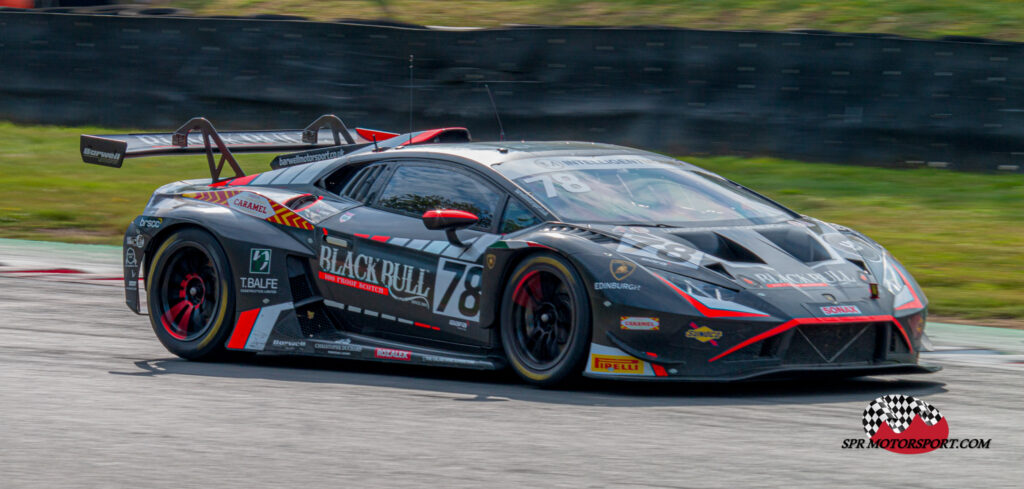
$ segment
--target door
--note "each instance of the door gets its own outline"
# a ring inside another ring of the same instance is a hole
[[[484,250],[498,239],[497,223],[507,195],[479,175],[446,161],[392,161],[383,181],[369,195],[364,206],[349,210],[324,225],[328,233],[321,237],[319,268],[320,285],[336,306],[343,305],[343,314],[352,328],[365,334],[429,345],[433,343],[455,343],[470,346],[487,346],[491,332],[483,329],[479,322]],[[475,227],[457,231],[464,247],[449,243],[444,231],[426,229],[421,219],[423,212],[436,209],[457,209],[473,213],[481,219]]]

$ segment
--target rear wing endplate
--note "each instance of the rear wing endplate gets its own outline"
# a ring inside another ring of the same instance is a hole
[[[200,117],[191,119],[173,133],[158,133],[115,135],[81,135],[80,150],[83,162],[120,168],[125,158],[206,153],[212,181],[217,183],[226,163],[237,177],[245,176],[232,153],[251,153],[262,152],[281,153],[330,148],[339,156],[366,144],[356,143],[343,121],[335,115],[323,115],[304,129],[298,130],[229,131],[218,133],[208,120]],[[220,161],[215,163],[214,153],[220,153]]]

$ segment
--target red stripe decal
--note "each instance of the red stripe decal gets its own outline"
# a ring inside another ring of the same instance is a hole
[[[649,272],[653,275],[667,285],[699,311],[702,314],[707,317],[771,317],[767,314],[743,312],[715,309],[709,308],[690,296],[666,279],[653,272]]]
[[[885,315],[880,315],[876,316],[859,316],[836,318],[795,318],[766,331],[745,340],[722,353],[711,358],[708,362],[713,362],[721,358],[731,354],[745,347],[757,342],[782,333],[788,330],[801,325],[818,324],[835,324],[869,322],[891,322],[896,324],[901,333],[907,342],[908,347],[913,354],[913,349],[903,327],[893,316]]]
[[[242,312],[239,316],[238,322],[236,324],[229,341],[227,347],[233,349],[244,349],[246,343],[249,336],[260,311],[260,307]]]
[[[902,272],[898,268],[894,266],[894,267],[906,286],[910,291],[915,300],[895,308],[896,310],[900,310],[918,308],[922,308],[923,306],[918,296],[911,285]]]
[[[655,364],[651,364],[652,368],[653,369],[656,376],[660,377],[664,377],[668,375],[664,367]]]
[[[389,236],[385,236],[375,235],[370,238],[374,241],[381,242],[385,242],[389,240],[390,238]]]
[[[418,322],[414,322],[414,325],[418,327],[434,330],[440,330],[440,328],[438,327],[432,326],[428,324]]]
[[[50,274],[76,274],[85,273],[79,270],[64,268],[57,268],[53,269],[47,269],[25,270],[12,270],[4,273],[27,273]]]
[[[362,234],[356,233],[353,235],[360,238],[369,239],[369,235],[367,234]]]
[[[228,185],[246,185],[256,178],[260,174],[254,174],[232,179],[228,182]]]
[[[824,283],[773,283],[764,285],[768,288],[793,287],[799,288],[806,287],[828,287],[828,284]]]

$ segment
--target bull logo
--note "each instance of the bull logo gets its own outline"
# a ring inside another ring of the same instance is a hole
[[[610,271],[614,279],[618,281],[622,281],[629,276],[635,271],[637,265],[635,263],[625,260],[614,259],[610,263]]]

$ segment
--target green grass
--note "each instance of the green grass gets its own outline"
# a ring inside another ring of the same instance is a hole
[[[717,172],[760,191],[794,209],[822,219],[856,228],[884,244],[914,273],[932,302],[932,314],[967,318],[1024,318],[1024,189],[1024,175],[958,173],[934,169],[905,170],[786,161],[766,158],[694,157],[684,159]],[[0,237],[74,242],[118,244],[128,221],[138,214],[154,189],[170,180],[208,176],[203,157],[171,157],[128,160],[121,170],[81,163],[78,154],[79,133],[117,133],[125,130],[14,125],[0,122]],[[247,172],[267,170],[271,155],[241,155],[240,160]]]
[[[731,29],[754,30],[818,29],[845,32],[875,32],[927,38],[949,35],[977,36],[1020,41],[1024,40],[1024,7],[1019,0],[986,0],[971,2],[960,0],[839,0],[821,1],[799,0],[479,0],[457,1],[417,0],[324,0],[316,2],[300,0],[156,0],[152,4],[191,9],[201,15],[247,15],[269,13],[302,16],[317,20],[332,20],[341,18],[384,19],[416,24],[458,26],[499,26],[505,24],[588,25],[659,25],[718,30]]]

